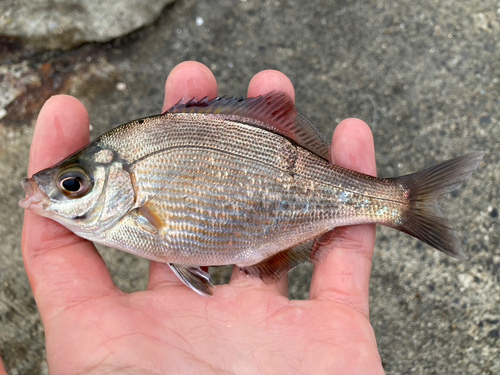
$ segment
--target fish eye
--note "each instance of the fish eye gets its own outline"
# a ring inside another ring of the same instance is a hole
[[[61,192],[66,196],[70,198],[78,198],[83,196],[89,192],[92,186],[92,182],[88,176],[82,168],[75,167],[71,167],[59,174],[58,179],[58,187]]]

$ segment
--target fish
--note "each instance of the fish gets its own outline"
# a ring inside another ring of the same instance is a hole
[[[201,267],[235,265],[250,276],[259,277],[266,283],[275,282],[301,263],[321,259],[321,246],[334,228],[375,222],[402,231],[455,258],[466,259],[456,232],[439,211],[438,198],[454,190],[472,174],[482,160],[484,152],[476,151],[409,175],[393,178],[378,178],[340,167],[331,162],[328,144],[313,124],[297,110],[292,100],[284,93],[273,92],[254,98],[222,97],[181,101],[162,114],[135,120],[116,127],[53,166],[38,172],[21,182],[27,197],[19,202],[21,207],[58,222],[83,238],[155,261],[167,263],[183,283],[201,295],[213,295],[209,274]]]

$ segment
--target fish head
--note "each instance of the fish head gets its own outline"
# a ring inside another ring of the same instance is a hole
[[[19,202],[21,207],[32,211],[40,215],[57,221],[77,234],[97,232],[108,228],[119,220],[132,209],[135,201],[135,194],[131,175],[128,171],[127,164],[121,160],[114,151],[91,146],[71,156],[52,167],[45,169],[22,181],[22,185],[26,193],[27,197]]]

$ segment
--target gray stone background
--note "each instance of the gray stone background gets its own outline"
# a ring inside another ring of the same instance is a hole
[[[345,117],[358,117],[368,122],[374,131],[379,175],[385,177],[409,173],[472,150],[486,150],[485,159],[471,179],[443,201],[443,209],[459,232],[470,260],[457,262],[407,236],[387,228],[379,228],[371,282],[371,319],[376,333],[383,364],[388,374],[500,374],[500,291],[499,208],[500,157],[498,151],[500,136],[500,2],[481,0],[460,1],[320,0],[296,1],[214,0],[208,1],[178,0],[157,13],[156,8],[141,22],[127,18],[124,10],[132,9],[132,18],[139,14],[127,0],[117,14],[120,22],[92,20],[102,29],[122,24],[124,36],[110,35],[84,39],[85,31],[75,28],[83,23],[67,20],[68,10],[57,17],[55,0],[48,9],[50,22],[35,9],[16,22],[13,0],[0,3],[0,187],[2,207],[0,214],[0,351],[9,374],[47,374],[43,330],[23,266],[20,247],[22,211],[16,204],[23,195],[20,183],[26,172],[29,146],[36,115],[46,98],[59,92],[75,95],[88,106],[94,137],[125,121],[161,111],[164,81],[170,69],[183,60],[198,60],[210,66],[218,80],[221,94],[244,95],[250,78],[261,69],[276,68],[287,74],[296,86],[298,108],[317,124],[329,138],[338,122]],[[101,249],[117,284],[127,292],[145,288],[148,262],[116,250]],[[290,293],[295,298],[306,298],[311,268],[304,265],[291,274]],[[13,31],[12,23],[29,24],[29,14],[49,31]],[[78,17],[92,10],[75,7],[70,10]],[[215,276],[221,281],[227,272],[215,269]],[[99,12],[113,16],[113,8]],[[80,44],[85,40],[101,42]]]

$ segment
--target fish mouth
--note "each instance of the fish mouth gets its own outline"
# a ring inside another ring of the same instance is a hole
[[[32,178],[26,178],[22,180],[22,186],[27,196],[26,198],[19,201],[19,206],[25,209],[29,209],[35,211],[43,210],[47,205],[49,201],[48,197],[41,191],[36,181]]]

